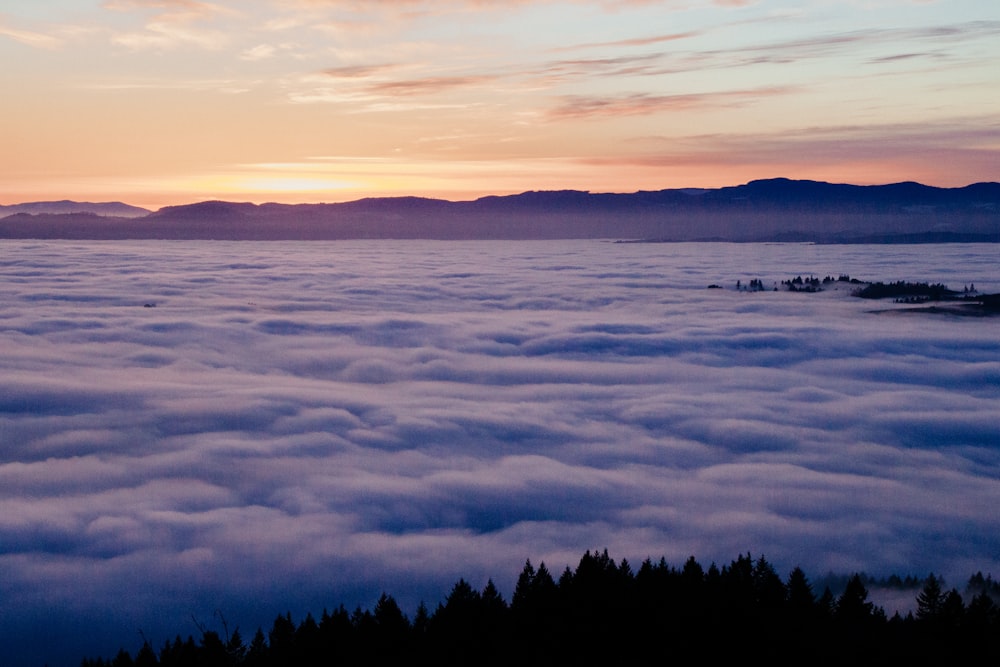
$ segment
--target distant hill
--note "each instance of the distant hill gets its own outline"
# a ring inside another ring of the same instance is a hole
[[[786,241],[832,243],[1000,242],[1000,183],[980,183],[960,188],[936,188],[915,183],[863,186],[772,178],[720,189],[678,189],[621,194],[578,191],[534,191],[508,196],[490,196],[470,201],[451,201],[414,197],[370,198],[345,203],[288,205],[212,201],[164,208],[140,218],[107,213],[20,214],[0,220],[0,238],[294,240],[323,240],[380,238],[413,239],[549,239],[592,238],[653,241]]]
[[[60,201],[35,202],[12,205],[0,205],[0,218],[21,213],[36,215],[57,215],[79,213],[89,213],[98,215],[131,218],[144,217],[152,213],[147,209],[133,206],[119,202],[95,203],[64,200]]]

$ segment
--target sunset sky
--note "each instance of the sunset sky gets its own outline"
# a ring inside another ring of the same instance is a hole
[[[400,0],[376,2],[337,0],[41,0],[0,4],[0,110],[0,204],[67,198],[94,201],[119,200],[151,208],[206,199],[297,202],[342,201],[372,195],[422,195],[461,199],[535,189],[575,189],[624,192],[677,187],[714,187],[779,176],[865,184],[913,180],[945,187],[1000,179],[1000,3],[981,0],[803,0],[620,0],[586,1]]]

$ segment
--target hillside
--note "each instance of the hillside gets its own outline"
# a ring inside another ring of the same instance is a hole
[[[213,201],[164,208],[142,217],[124,217],[124,213],[97,215],[93,212],[19,214],[0,219],[0,238],[289,240],[324,240],[381,238],[410,239],[546,239],[601,238],[658,241],[776,241],[840,243],[1000,242],[1000,183],[981,183],[959,188],[937,188],[914,183],[865,186],[773,179],[710,190],[666,190],[623,194],[576,191],[535,191],[506,196],[490,196],[470,201],[451,201],[414,197],[372,198],[343,203],[288,205]]]
[[[18,214],[41,215],[90,214],[116,217],[131,218],[146,217],[151,211],[119,202],[96,203],[62,200],[60,201],[52,201],[34,202],[11,205],[0,205],[0,218]]]

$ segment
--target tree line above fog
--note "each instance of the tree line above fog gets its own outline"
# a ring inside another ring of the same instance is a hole
[[[295,622],[290,613],[279,614],[269,629],[260,628],[247,637],[218,613],[211,629],[194,619],[201,638],[177,636],[156,649],[148,640],[133,654],[122,648],[114,658],[83,658],[81,667],[256,667],[349,665],[640,665],[667,664],[680,659],[711,664],[718,660],[780,664],[961,664],[974,659],[988,664],[1000,657],[1000,609],[996,604],[1000,587],[990,576],[972,575],[963,594],[932,574],[923,579],[892,577],[875,583],[860,573],[846,579],[835,596],[828,584],[819,593],[798,566],[783,580],[766,558],[743,555],[720,568],[713,563],[706,569],[692,556],[679,568],[647,559],[635,569],[625,560],[616,563],[605,551],[584,554],[576,568],[553,574],[541,563],[537,568],[527,560],[508,603],[490,579],[480,592],[462,578],[432,611],[422,602],[411,619],[389,594],[383,593],[372,610],[337,608]],[[890,617],[869,599],[868,583],[915,591],[915,612]]]
[[[1000,183],[979,183],[960,188],[938,188],[910,182],[876,186],[863,186],[771,178],[719,189],[673,189],[622,194],[575,191],[536,191],[507,196],[489,196],[466,202],[414,197],[371,198],[337,204],[256,204],[212,201],[165,208],[142,215],[142,210],[116,203],[80,205],[74,212],[72,202],[39,203],[0,207],[0,238],[292,240],[328,240],[381,238],[412,239],[548,239],[601,238],[659,241],[764,241],[860,243],[971,242],[1000,242]]]

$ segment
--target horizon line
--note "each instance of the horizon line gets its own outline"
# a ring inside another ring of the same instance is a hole
[[[219,203],[258,206],[299,206],[347,204],[371,200],[391,200],[414,199],[452,203],[469,203],[492,198],[512,197],[536,193],[576,193],[592,195],[627,195],[647,193],[699,191],[706,192],[743,187],[756,183],[782,181],[792,183],[807,183],[864,188],[915,185],[936,190],[959,190],[979,185],[1000,185],[1000,181],[984,180],[957,186],[939,186],[913,180],[892,181],[877,183],[857,183],[783,177],[766,177],[735,184],[713,187],[690,186],[626,191],[581,189],[571,188],[533,189],[487,194],[469,198],[451,198],[440,196],[413,194],[375,194],[337,201],[320,200],[291,203],[262,199],[224,199],[215,197],[204,199],[193,199],[184,203],[164,205],[157,208],[150,208],[133,204],[123,199],[106,200],[102,201],[64,198],[58,199],[42,199],[22,201],[6,204],[0,203],[0,208],[10,208],[29,205],[52,204],[123,205],[156,213],[163,210],[209,203]]]

